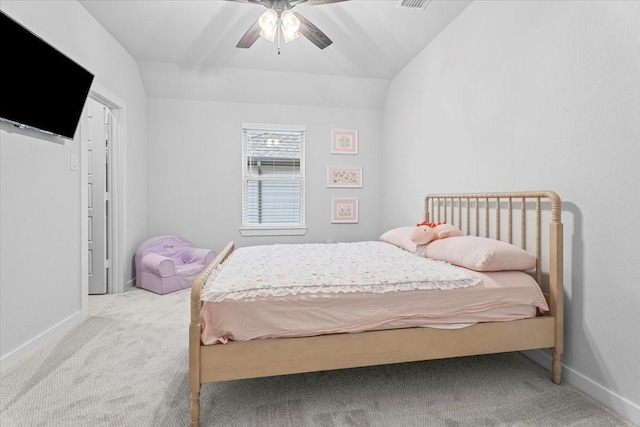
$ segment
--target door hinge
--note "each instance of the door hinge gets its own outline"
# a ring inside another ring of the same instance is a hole
[[[104,263],[104,268],[106,269],[110,269],[111,267],[111,260],[105,260]]]
[[[104,195],[104,200],[107,201],[111,201],[110,194],[110,192],[105,192]]]

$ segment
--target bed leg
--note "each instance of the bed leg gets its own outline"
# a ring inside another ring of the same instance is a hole
[[[556,384],[561,384],[561,353],[554,349],[552,352],[552,382]]]
[[[191,421],[191,427],[199,427],[200,406],[199,401],[200,393],[199,386],[197,391],[193,390],[191,392],[191,407],[190,411]]]

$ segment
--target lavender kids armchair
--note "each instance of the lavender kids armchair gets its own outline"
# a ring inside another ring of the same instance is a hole
[[[136,286],[160,294],[165,294],[189,287],[198,275],[214,258],[216,254],[213,250],[194,248],[187,239],[176,236],[158,236],[150,239],[141,244],[135,255],[136,277]]]

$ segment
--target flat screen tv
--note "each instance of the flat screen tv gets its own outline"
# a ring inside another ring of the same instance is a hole
[[[31,128],[72,139],[74,135],[94,76],[88,71],[5,14],[0,11],[0,44],[3,48],[0,70],[0,118],[19,126]]]

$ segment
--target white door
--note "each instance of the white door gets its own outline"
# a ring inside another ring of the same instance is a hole
[[[90,98],[87,101],[87,142],[88,206],[88,260],[89,294],[104,294],[108,292],[109,269],[110,265],[109,258],[109,209],[109,201],[110,197],[109,188],[110,114],[108,109],[97,101]]]

